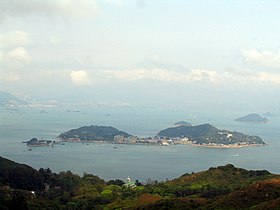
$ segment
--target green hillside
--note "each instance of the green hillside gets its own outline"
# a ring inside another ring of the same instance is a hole
[[[63,140],[71,139],[72,138],[76,138],[83,141],[112,141],[114,140],[114,136],[119,135],[126,137],[132,136],[131,135],[123,131],[121,131],[113,127],[109,126],[102,126],[92,125],[90,126],[85,126],[75,129],[73,129],[64,133],[60,134],[58,137]]]
[[[183,175],[176,179],[164,182],[159,182],[155,181],[147,183],[141,183],[137,181],[132,185],[126,184],[121,180],[111,180],[106,182],[95,175],[85,173],[82,177],[69,171],[57,173],[53,173],[50,169],[41,169],[38,171],[28,166],[16,163],[4,158],[0,158],[1,171],[0,176],[1,183],[0,188],[0,209],[91,209],[137,209],[141,210],[160,209],[174,209],[178,210],[182,209],[279,209],[280,201],[280,176],[272,174],[265,170],[248,170],[237,168],[230,164],[223,166],[213,167],[205,171]],[[19,177],[19,171],[26,171],[20,175],[24,178]],[[25,178],[29,182],[24,182]],[[35,193],[30,192],[34,189]],[[22,184],[14,184],[18,182]]]
[[[161,137],[177,138],[180,137],[180,138],[185,137],[189,138],[193,143],[198,144],[208,144],[212,143],[217,144],[223,144],[225,145],[242,143],[253,144],[265,144],[263,140],[260,137],[256,136],[252,136],[246,135],[242,133],[234,131],[234,132],[226,130],[222,130],[217,128],[212,125],[208,124],[201,124],[203,125],[191,126],[181,126],[171,127],[163,130],[158,133],[157,135]]]
[[[43,178],[39,172],[29,166],[28,166],[24,164],[20,164],[4,158],[0,157],[0,184],[3,185],[8,185],[14,188],[28,190],[41,190],[45,187],[44,186]]]

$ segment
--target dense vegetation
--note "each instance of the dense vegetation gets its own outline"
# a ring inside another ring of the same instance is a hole
[[[65,140],[73,138],[77,138],[81,140],[90,141],[90,140],[99,141],[112,141],[114,140],[114,136],[119,135],[126,137],[132,136],[131,135],[123,131],[119,131],[119,130],[113,127],[109,126],[102,126],[92,125],[90,126],[85,126],[75,129],[73,129],[64,133],[60,134],[61,135],[57,136],[63,140]]]
[[[280,177],[263,170],[254,171],[237,168],[232,165],[221,166],[197,173],[186,174],[176,179],[170,181],[162,182],[153,181],[143,185],[137,181],[133,187],[126,186],[122,180],[111,180],[107,182],[92,174],[85,174],[81,177],[69,171],[66,172],[54,173],[49,169],[43,169],[35,170],[28,166],[16,163],[0,157],[0,163],[1,169],[0,178],[0,209],[148,209],[253,209],[277,209],[280,205]],[[31,193],[32,189],[36,193]],[[18,171],[22,171],[20,175]]]
[[[197,144],[203,144],[203,143],[207,144],[211,143],[220,144],[226,144],[224,145],[239,143],[260,144],[264,144],[264,142],[260,137],[256,136],[251,136],[243,134],[239,132],[233,132],[225,130],[222,130],[218,129],[212,125],[208,124],[201,124],[203,125],[191,126],[180,126],[168,128],[163,130],[158,133],[158,136],[163,137],[168,137],[172,138],[177,137],[186,137],[190,139],[192,141]]]

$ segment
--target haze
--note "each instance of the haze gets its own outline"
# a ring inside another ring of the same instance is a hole
[[[184,1],[179,0],[165,1],[155,0],[151,1],[139,0],[84,0],[80,1],[62,0],[20,0],[0,0],[0,90],[23,96],[38,97],[50,100],[74,102],[89,102],[95,104],[109,104],[133,106],[154,106],[175,108],[180,107],[198,106],[202,108],[220,107],[225,110],[244,109],[255,111],[279,111],[280,59],[279,41],[280,33],[279,21],[280,2],[275,0],[258,1],[245,1],[241,0],[229,1],[204,1],[200,0]]]

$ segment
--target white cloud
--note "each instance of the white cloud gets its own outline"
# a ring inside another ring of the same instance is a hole
[[[19,48],[16,48],[9,52],[8,55],[10,60],[15,61],[22,63],[29,63],[31,60],[31,56],[29,54],[26,50],[26,49],[22,47],[17,47]]]
[[[83,70],[80,70],[76,71],[71,71],[70,74],[71,79],[74,84],[78,86],[88,86],[92,84],[91,79],[89,77],[87,72]]]
[[[50,1],[46,0],[19,0],[21,1],[15,0],[10,0],[8,1],[4,0],[0,0],[1,8],[0,20],[5,18],[18,16],[39,15],[47,16],[56,17],[56,16],[66,18],[71,17],[86,18],[94,16],[98,14],[99,9],[95,0],[54,0]]]
[[[189,82],[202,81],[212,83],[216,83],[220,81],[223,76],[216,72],[217,71],[212,71],[200,69],[196,69],[182,72],[183,71],[172,71],[167,69],[157,68],[148,69],[144,68],[140,68],[142,69],[127,70],[117,71],[105,71],[105,72],[109,78],[113,78],[121,80],[153,80],[157,81],[174,82]]]
[[[4,34],[0,34],[0,48],[8,48],[12,47],[23,46],[27,44],[29,40],[28,34],[27,33],[23,31],[18,31],[12,31]]]
[[[270,51],[266,50],[262,51],[259,51],[255,49],[251,49],[249,50],[242,50],[241,52],[243,56],[243,57],[247,63],[258,65],[262,67],[266,67],[275,69],[276,68],[280,68],[280,50],[276,51]]]
[[[148,69],[142,68],[143,69],[125,70],[118,70],[103,71],[99,72],[99,78],[106,78],[111,80],[132,81],[156,81],[186,84],[196,83],[200,83],[205,85],[209,84],[214,85],[225,86],[232,86],[232,84],[239,86],[246,86],[254,84],[258,86],[261,82],[270,85],[280,85],[280,73],[257,72],[247,72],[243,73],[233,71],[220,72],[212,70],[200,69],[194,69],[186,71],[172,71],[167,69],[157,68]]]
[[[20,80],[20,76],[17,74],[13,72],[8,72],[0,71],[0,80],[8,82],[15,82]]]
[[[269,84],[280,85],[280,74],[272,73],[264,72],[262,72],[258,74],[255,78],[257,81],[269,83]]]
[[[146,69],[142,68],[144,69],[125,70],[117,71],[105,71],[105,72],[110,78],[114,78],[122,80],[158,80],[165,81],[176,80],[177,77],[177,73],[169,71],[165,69],[160,69],[156,68],[152,69]]]
[[[212,71],[200,69],[193,69],[195,70],[191,70],[191,72],[188,76],[188,79],[194,81],[208,81],[212,83],[219,82],[223,76],[223,75],[218,74],[216,71]]]

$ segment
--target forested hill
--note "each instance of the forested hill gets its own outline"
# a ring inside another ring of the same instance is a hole
[[[38,171],[28,166],[16,163],[0,157],[0,209],[104,209],[173,209],[179,210],[188,209],[277,209],[280,205],[280,176],[272,174],[265,170],[247,170],[235,167],[230,164],[223,166],[213,167],[205,171],[194,173],[187,173],[176,179],[164,182],[150,181],[143,184],[138,181],[131,185],[125,183],[120,179],[105,181],[94,175],[90,174],[85,174],[81,177],[72,173],[71,171],[57,173],[52,173],[51,169],[41,169]],[[14,184],[17,182],[22,182],[22,185]],[[43,188],[35,187],[44,184]],[[35,193],[30,192],[35,189]]]
[[[172,138],[177,137],[186,137],[190,139],[193,143],[200,144],[208,144],[212,143],[217,144],[224,144],[226,145],[239,143],[258,144],[265,144],[263,140],[260,137],[256,136],[252,136],[246,135],[242,133],[234,131],[234,132],[226,130],[222,130],[217,128],[212,125],[208,124],[201,124],[203,125],[191,126],[181,126],[171,127],[163,130],[158,133],[158,136],[163,137],[168,137]]]
[[[131,136],[131,135],[123,131],[121,131],[113,127],[109,126],[103,126],[92,125],[88,126],[84,126],[76,129],[73,129],[59,135],[58,137],[63,140],[65,140],[73,138],[77,138],[83,141],[112,141],[114,140],[114,136],[119,135],[126,137],[124,138]]]
[[[29,166],[24,164],[20,164],[10,160],[0,157],[0,184],[4,185],[8,185],[12,187],[12,188],[16,188],[30,190],[41,190],[44,188],[44,184],[42,175],[36,170]]]

